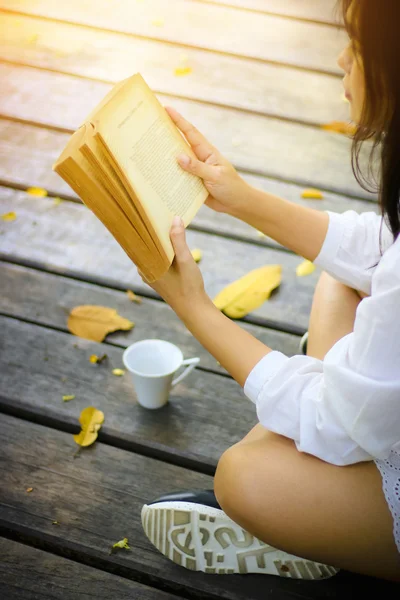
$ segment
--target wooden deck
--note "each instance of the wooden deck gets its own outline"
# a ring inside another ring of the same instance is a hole
[[[296,202],[326,210],[378,211],[376,198],[360,189],[350,170],[348,138],[320,129],[323,123],[348,118],[336,58],[346,35],[334,26],[331,0],[73,0],[1,0],[0,15],[0,215],[14,210],[18,218],[12,222],[0,221],[0,410],[1,462],[0,517],[0,592],[2,599],[129,599],[276,600],[354,598],[368,591],[385,598],[395,598],[395,588],[386,582],[342,572],[329,581],[307,582],[269,576],[215,576],[194,573],[169,562],[147,541],[140,524],[140,507],[156,495],[178,489],[210,487],[219,456],[257,422],[255,410],[236,383],[185,329],[171,310],[142,281],[121,248],[50,167],[71,133],[113,83],[139,70],[159,96],[192,120],[253,184]],[[242,326],[270,346],[289,355],[297,354],[299,338],[307,329],[313,293],[320,271],[306,277],[296,278],[295,268],[303,260],[245,224],[203,207],[188,231],[189,245],[203,249],[201,268],[209,295],[253,268],[271,263],[283,265],[283,283],[270,300],[242,321]],[[200,355],[201,365],[173,391],[169,406],[154,413],[138,407],[128,377],[113,377],[111,367],[121,367],[122,351],[130,342],[155,336],[178,344],[186,356]],[[102,344],[71,336],[66,325],[68,310],[81,304],[108,305],[137,324],[131,332],[110,334]],[[105,421],[97,442],[74,459],[76,447],[72,434],[79,431],[78,418],[82,409],[91,405],[105,411]],[[301,200],[301,192],[307,185],[324,190],[324,200]],[[173,74],[184,53],[193,73],[181,78]],[[132,551],[110,554],[111,545],[126,536]],[[24,191],[33,185],[48,190],[48,198],[31,197]],[[90,365],[90,354],[108,354],[107,365]],[[130,302],[125,292],[128,287],[144,298],[141,306]],[[72,402],[62,403],[65,393],[77,396]],[[65,200],[55,206],[53,196]]]

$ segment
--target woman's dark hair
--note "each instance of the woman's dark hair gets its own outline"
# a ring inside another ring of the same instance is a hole
[[[387,218],[395,240],[400,232],[399,210],[400,192],[400,32],[400,0],[339,0],[338,6],[341,11],[346,29],[350,37],[357,45],[361,57],[365,82],[365,99],[360,120],[353,138],[352,153],[352,168],[357,181],[365,190],[379,193],[379,203],[382,216]],[[360,165],[360,151],[364,140],[372,140],[372,147],[367,175],[363,174]],[[377,150],[380,150],[379,165],[379,178],[373,176]],[[351,13],[351,22],[349,18],[349,8]]]

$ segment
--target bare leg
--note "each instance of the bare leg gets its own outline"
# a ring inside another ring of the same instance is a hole
[[[374,463],[368,462],[342,467],[334,466],[308,454],[299,452],[292,440],[268,431],[259,424],[237,444],[225,452],[219,462],[215,478],[215,493],[224,511],[237,523],[265,542],[299,556],[355,572],[400,581],[400,557],[393,538],[393,522],[382,491],[381,477]],[[356,309],[361,299],[358,293],[323,273],[316,288],[310,319],[308,353],[321,359],[337,340],[352,331]]]

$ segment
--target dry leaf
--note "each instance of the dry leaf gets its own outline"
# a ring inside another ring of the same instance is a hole
[[[104,361],[107,357],[107,355],[105,354],[100,357],[94,354],[92,355],[91,355],[89,359],[90,363],[95,364],[99,364]]]
[[[196,263],[199,263],[201,260],[203,255],[201,250],[199,249],[195,249],[191,251],[192,256]]]
[[[82,427],[81,433],[74,435],[74,441],[82,447],[86,447],[94,443],[98,436],[98,433],[104,420],[104,413],[101,411],[93,407],[88,407],[83,409],[80,415],[79,421]]]
[[[302,192],[301,197],[307,199],[323,199],[323,194],[320,190],[313,188],[309,188],[307,189],[306,189]]]
[[[99,342],[103,341],[107,334],[119,330],[130,330],[134,327],[134,323],[118,315],[117,310],[106,307],[89,305],[84,305],[73,308],[69,314],[68,323],[68,328],[71,333],[83,338]]]
[[[243,277],[227,286],[215,297],[213,301],[216,307],[223,311],[226,315],[232,318],[241,318],[264,303],[269,297],[272,291],[280,285],[282,268],[281,265],[268,265],[252,271]]]
[[[184,76],[188,75],[192,72],[192,68],[188,66],[180,66],[176,68],[175,67],[174,74],[176,76]]]
[[[9,212],[1,215],[2,220],[8,222],[10,222],[16,220],[16,213],[14,212]]]
[[[70,401],[74,399],[75,399],[75,395],[64,395],[62,398],[63,401],[66,402]]]
[[[128,538],[122,538],[124,539],[112,545],[114,546],[111,547],[115,548],[119,548],[130,549],[130,547],[128,544]]]
[[[297,266],[296,271],[296,275],[299,276],[305,276],[311,274],[316,268],[312,261],[306,260],[305,260]]]
[[[122,376],[124,375],[126,371],[122,369],[116,368],[112,370],[112,374],[115,376]]]
[[[358,128],[354,124],[346,122],[336,121],[332,121],[332,122],[325,124],[321,126],[323,130],[330,131],[341,134],[346,135],[353,136]]]
[[[26,491],[27,493],[31,493],[33,490],[33,488],[31,487],[27,488]]]
[[[142,303],[142,299],[135,294],[134,293],[133,291],[129,290],[127,290],[126,294],[131,301],[135,303],[140,304]]]
[[[30,195],[37,197],[45,197],[49,194],[48,193],[45,189],[36,187],[30,187],[26,189],[26,193],[27,193]]]

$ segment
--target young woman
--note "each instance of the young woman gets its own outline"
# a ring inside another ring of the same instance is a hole
[[[181,167],[201,177],[209,190],[208,207],[243,220],[324,269],[316,287],[310,318],[307,354],[288,357],[262,344],[217,310],[205,292],[202,276],[186,245],[184,228],[176,218],[170,233],[177,257],[166,275],[152,285],[206,349],[228,370],[256,406],[259,424],[220,457],[213,491],[173,493],[143,506],[142,521],[146,534],[166,556],[188,568],[213,573],[261,572],[300,578],[326,578],[343,569],[400,582],[400,243],[399,235],[400,155],[400,34],[400,3],[396,0],[341,0],[350,42],[337,61],[344,72],[344,90],[350,104],[351,118],[358,126],[353,145],[353,165],[359,178],[357,154],[362,140],[371,139],[381,161],[379,192],[382,217],[370,212],[359,214],[351,210],[341,214],[305,208],[250,187],[220,153],[197,130],[172,108],[167,111],[190,143],[198,159],[191,163],[180,158]]]

